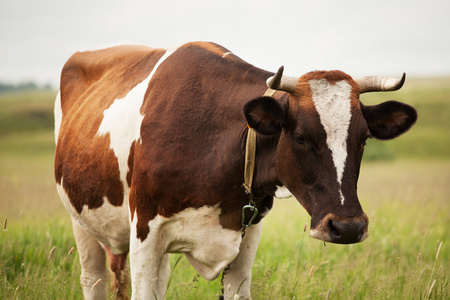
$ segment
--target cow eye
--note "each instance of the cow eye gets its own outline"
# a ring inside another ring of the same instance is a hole
[[[302,135],[300,135],[295,138],[296,142],[304,146],[307,146],[307,142],[304,136]]]

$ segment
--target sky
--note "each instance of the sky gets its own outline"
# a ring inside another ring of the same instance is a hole
[[[405,71],[409,77],[450,76],[450,0],[379,0],[375,1],[355,0],[189,0],[129,0],[125,1],[111,0],[0,0],[0,82],[11,83],[33,81],[58,87],[60,72],[66,60],[76,51],[126,41],[161,48],[174,47],[190,41],[210,41],[218,43],[255,66],[274,72],[283,64],[286,75],[299,76],[310,71],[339,69],[353,76],[375,75],[400,76]]]

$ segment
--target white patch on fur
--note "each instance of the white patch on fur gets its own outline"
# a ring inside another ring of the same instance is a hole
[[[176,214],[171,218],[164,218],[159,216],[148,223],[151,229],[154,223],[159,225],[164,236],[169,240],[167,252],[172,253],[184,253],[190,262],[200,275],[209,280],[215,279],[226,266],[236,257],[239,252],[239,246],[241,242],[241,232],[222,228],[219,217],[221,212],[218,204],[214,206],[204,206],[197,209],[189,208],[181,212]]]
[[[293,197],[292,193],[284,186],[277,186],[277,190],[275,192],[275,197],[281,199],[292,197]]]
[[[128,208],[125,204],[119,207],[111,205],[107,199],[105,198],[102,206],[95,209],[89,209],[85,204],[80,214],[75,209],[71,203],[69,197],[63,187],[63,177],[60,184],[56,184],[57,190],[63,204],[68,212],[81,228],[91,235],[101,243],[108,246],[114,254],[119,254],[127,252],[129,247],[129,234],[130,230],[128,218]]]
[[[322,228],[314,228],[316,229],[312,229],[309,231],[310,237],[326,242],[331,242],[331,238],[329,233],[325,230]]]
[[[222,58],[226,58],[226,56],[234,54],[231,52],[227,52],[223,54],[222,57]]]
[[[60,90],[57,94],[55,101],[54,109],[55,127],[55,132],[54,130],[55,136],[55,144],[57,144],[62,120],[62,114],[61,101]]]
[[[315,79],[309,81],[316,109],[320,117],[321,122],[327,135],[327,144],[332,153],[333,161],[337,171],[337,181],[341,186],[347,155],[347,143],[348,131],[351,118],[351,87],[346,80],[339,81],[334,84],[330,84],[326,79]],[[344,205],[344,197],[340,188],[341,201],[341,205]]]
[[[163,299],[165,290],[159,281],[161,276],[161,261],[164,254],[169,253],[184,253],[191,264],[201,276],[208,280],[214,280],[228,264],[233,261],[238,254],[241,241],[241,232],[222,228],[220,224],[220,217],[221,209],[217,206],[204,206],[197,209],[193,208],[188,208],[169,218],[163,217],[159,215],[149,222],[149,235],[142,241],[137,238],[136,226],[138,217],[135,212],[131,226],[130,258],[132,278],[133,299],[151,298],[154,291],[159,299]]]
[[[144,117],[140,112],[141,107],[143,103],[144,97],[150,82],[160,64],[176,50],[176,48],[166,51],[154,67],[149,76],[131,90],[124,98],[115,100],[108,109],[104,110],[104,116],[97,133],[99,136],[109,134],[110,136],[110,147],[114,152],[118,160],[120,176],[124,189],[124,203],[128,205],[129,188],[126,179],[127,174],[129,170],[128,163],[128,158],[130,154],[130,149],[133,141],[140,139],[140,130],[142,121]]]

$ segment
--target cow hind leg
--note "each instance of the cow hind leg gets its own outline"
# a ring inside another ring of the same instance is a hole
[[[72,219],[73,230],[79,255],[81,266],[81,270],[80,283],[83,289],[84,298],[87,300],[94,299],[107,299],[107,279],[108,275],[106,265],[106,258],[105,251],[97,240],[83,230],[76,221]]]

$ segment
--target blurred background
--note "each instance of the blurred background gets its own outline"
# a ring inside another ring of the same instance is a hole
[[[403,71],[410,76],[437,76],[450,74],[450,21],[448,17],[450,2],[445,0],[395,0],[364,1],[348,0],[339,1],[317,0],[233,0],[225,1],[203,0],[168,0],[162,1],[140,0],[121,1],[115,0],[81,0],[76,2],[52,0],[1,0],[0,5],[0,81],[11,83],[31,81],[57,88],[60,70],[67,59],[77,50],[112,44],[122,41],[130,41],[156,47],[171,47],[190,41],[212,41],[220,44],[250,63],[267,70],[276,71],[280,65],[285,65],[286,74],[296,76],[314,70],[339,69],[353,76],[380,74],[400,76]]]
[[[69,217],[57,196],[53,176],[54,137],[53,103],[59,86],[59,74],[66,60],[77,50],[94,48],[125,41],[166,48],[197,40],[216,42],[255,66],[274,72],[283,64],[287,75],[299,76],[309,71],[339,69],[353,76],[380,75],[399,77],[405,71],[408,77],[403,88],[396,92],[363,94],[360,99],[367,105],[393,99],[413,105],[419,112],[419,121],[409,132],[395,140],[386,142],[370,140],[366,148],[358,189],[361,203],[370,220],[370,237],[364,243],[349,246],[329,245],[306,237],[303,228],[309,224],[309,216],[294,199],[276,201],[273,211],[266,219],[253,273],[254,299],[278,298],[283,299],[324,299],[331,294],[333,299],[448,299],[448,273],[450,222],[450,0],[349,1],[299,0],[235,0],[225,1],[203,0],[128,1],[84,0],[75,1],[45,0],[0,0],[0,217],[3,227],[0,237],[0,299],[80,299],[78,254],[68,251],[75,246]],[[220,279],[212,284],[202,280],[182,258],[168,293],[168,299],[211,299],[218,295]],[[177,265],[178,256],[174,256],[172,266]],[[54,256],[49,259],[49,253],[54,246]]]

